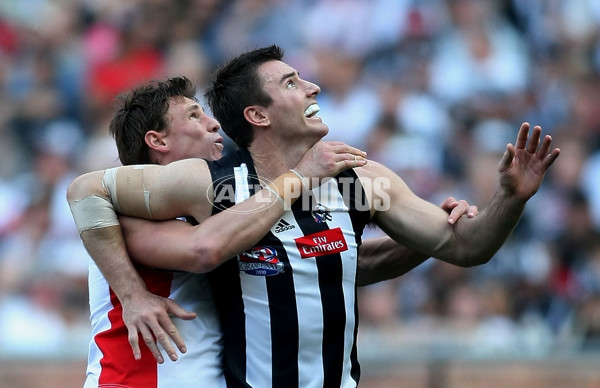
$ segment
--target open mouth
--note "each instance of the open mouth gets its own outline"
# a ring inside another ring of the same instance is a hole
[[[223,140],[225,140],[221,137],[217,137],[219,138],[215,139],[214,143],[221,148],[224,148]]]
[[[312,118],[316,117],[317,113],[320,111],[320,107],[315,103],[316,104],[311,104],[304,112],[304,116],[307,118]]]

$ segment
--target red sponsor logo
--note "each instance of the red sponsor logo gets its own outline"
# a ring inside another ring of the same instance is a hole
[[[337,228],[323,231],[295,239],[295,242],[302,258],[316,257],[328,255],[349,250],[342,231],[339,227]]]

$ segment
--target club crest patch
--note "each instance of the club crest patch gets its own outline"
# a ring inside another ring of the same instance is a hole
[[[257,246],[238,255],[238,262],[240,270],[250,275],[259,276],[272,276],[284,272],[284,265],[278,258],[277,252],[274,248],[266,246]]]

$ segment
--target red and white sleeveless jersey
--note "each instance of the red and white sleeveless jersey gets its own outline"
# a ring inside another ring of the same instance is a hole
[[[221,362],[223,345],[221,331],[210,288],[204,275],[181,272],[165,271],[143,267],[137,269],[150,291],[158,295],[171,298],[186,310],[196,312],[197,318],[187,321],[176,318],[172,318],[186,344],[187,352],[179,355],[179,359],[175,363],[166,357],[164,364],[158,364],[149,350],[141,340],[140,346],[142,354],[141,360],[135,361],[128,340],[128,332],[122,318],[122,306],[95,264],[90,259],[89,282],[89,296],[92,331],[92,339],[89,346],[88,363],[84,388],[99,387],[139,388],[184,387],[225,387]]]

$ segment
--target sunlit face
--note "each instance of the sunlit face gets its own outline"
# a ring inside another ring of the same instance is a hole
[[[171,121],[168,129],[163,137],[164,142],[169,146],[169,155],[166,157],[171,161],[188,158],[203,158],[207,160],[217,160],[221,158],[224,146],[222,136],[219,135],[220,124],[216,120],[205,113],[203,108],[195,101],[186,97],[185,99],[172,99],[169,104],[168,115]]]
[[[273,100],[272,104],[266,109],[271,125],[283,134],[292,136],[299,135],[312,139],[314,138],[318,140],[328,133],[328,128],[317,115],[319,111],[316,98],[320,90],[319,86],[305,80],[301,79],[297,71],[282,61],[270,61],[261,65],[258,71],[265,91]]]

